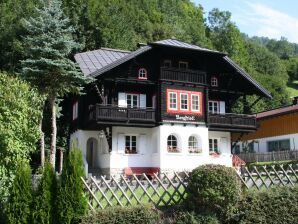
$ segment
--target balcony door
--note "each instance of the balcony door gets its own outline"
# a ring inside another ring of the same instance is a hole
[[[128,108],[138,108],[139,106],[139,94],[126,94],[126,104]]]
[[[209,101],[208,103],[208,107],[209,113],[218,114],[219,114],[219,101]]]

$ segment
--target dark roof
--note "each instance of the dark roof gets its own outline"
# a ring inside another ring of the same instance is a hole
[[[262,86],[254,79],[247,73],[238,65],[227,56],[225,56],[224,59],[226,61],[239,73],[246,79],[256,87],[267,97],[272,98],[272,97],[269,91],[268,91]]]
[[[256,114],[257,119],[259,119],[271,117],[277,116],[285,114],[298,112],[298,104],[294,105],[292,105],[278,108],[266,111],[261,112]],[[297,121],[292,121],[295,122]]]
[[[80,68],[85,76],[87,76],[96,71],[120,59],[129,54],[130,54],[130,52],[116,49],[102,48],[100,49],[76,54],[75,57],[76,62],[78,63]]]
[[[221,54],[226,55],[223,53],[218,51],[212,50],[205,48],[199,47],[199,46],[187,43],[174,39],[165,39],[167,40],[162,40],[150,43],[148,44],[153,45],[160,45],[174,47],[178,48],[189,49],[193,50],[209,52]]]

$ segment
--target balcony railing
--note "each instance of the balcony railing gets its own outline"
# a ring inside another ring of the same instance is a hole
[[[256,129],[256,117],[252,115],[229,114],[209,114],[209,125],[212,126],[226,127],[237,128],[243,128]]]
[[[127,122],[155,122],[155,109],[149,108],[128,108],[116,106],[96,104],[96,105],[91,106],[89,112],[89,121],[108,121]]]
[[[160,78],[160,80],[174,81],[181,82],[193,83],[202,84],[206,84],[206,73],[202,71],[186,69],[171,68],[161,67]]]

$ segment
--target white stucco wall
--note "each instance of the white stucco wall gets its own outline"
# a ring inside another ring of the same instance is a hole
[[[268,152],[268,141],[272,141],[281,140],[290,139],[290,149],[293,150],[298,150],[298,133],[295,134],[283,135],[271,137],[256,139],[254,141],[254,148],[255,152]],[[239,145],[241,151],[243,151],[243,142],[242,143],[241,141],[236,144]],[[248,143],[252,142],[252,140],[248,140],[248,141],[244,143]]]

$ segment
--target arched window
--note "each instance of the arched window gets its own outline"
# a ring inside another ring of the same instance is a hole
[[[147,79],[147,70],[144,68],[140,68],[138,72],[138,79]]]
[[[169,135],[167,139],[167,148],[168,152],[179,152],[178,147],[177,148],[178,144],[177,137],[173,135]]]
[[[214,76],[211,78],[211,86],[214,87],[218,87],[218,78]]]
[[[201,147],[200,147],[198,139],[194,136],[193,135],[189,137],[188,142],[188,147],[189,153],[201,153],[202,151]]]

